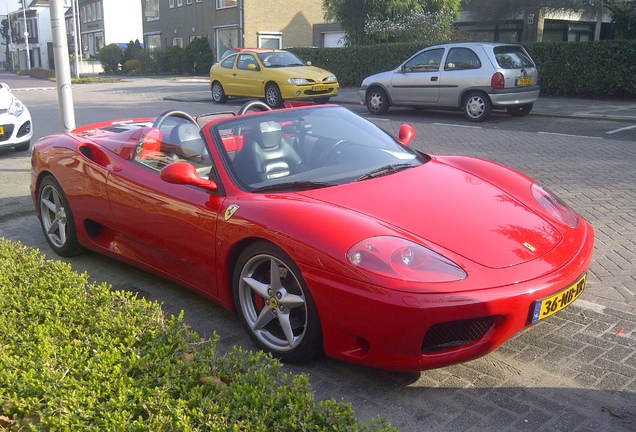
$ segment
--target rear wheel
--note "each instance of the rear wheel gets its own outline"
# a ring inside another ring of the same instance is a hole
[[[283,101],[281,93],[279,87],[275,83],[271,83],[266,86],[265,91],[265,101],[270,107],[274,108],[278,108],[283,106]]]
[[[366,104],[368,111],[372,114],[377,115],[381,115],[386,113],[389,109],[390,103],[386,91],[379,87],[372,87],[367,91],[366,96]]]
[[[224,103],[226,102],[228,98],[225,93],[222,85],[217,81],[215,81],[212,86],[211,90],[212,94],[212,98],[215,103],[220,103],[218,104]]]
[[[491,115],[493,107],[491,102],[487,95],[481,92],[469,93],[464,99],[463,110],[466,117],[473,122],[481,122],[487,119]]]
[[[76,228],[74,220],[69,204],[61,187],[57,181],[51,176],[47,176],[42,181],[39,188],[38,196],[41,227],[48,243],[53,250],[58,254],[65,257],[70,257],[78,254],[82,251],[78,241]]]
[[[533,107],[532,103],[528,104],[519,106],[511,107],[506,108],[507,111],[511,116],[516,117],[521,117],[525,116],[530,113]]]
[[[235,267],[233,279],[234,301],[240,319],[250,337],[258,347],[285,361],[302,361],[310,359],[322,351],[322,334],[317,311],[313,299],[297,265],[284,251],[272,244],[260,241],[248,247],[240,256]]]

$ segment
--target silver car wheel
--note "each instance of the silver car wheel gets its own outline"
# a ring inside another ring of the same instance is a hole
[[[390,106],[387,93],[383,89],[379,88],[373,88],[368,91],[366,98],[366,102],[368,111],[372,114],[380,115],[385,114],[388,110]]]
[[[42,230],[50,247],[58,254],[62,256],[68,257],[76,255],[81,252],[81,248],[79,244],[74,221],[68,202],[60,185],[52,176],[47,176],[42,179],[38,192],[39,213]]]
[[[307,308],[302,286],[295,274],[283,261],[269,254],[255,255],[243,266],[240,274],[238,291],[240,308],[247,325],[255,337],[259,341],[271,351],[282,352],[293,350],[302,342],[307,327]]]
[[[66,244],[67,232],[67,224],[66,211],[62,203],[61,197],[55,188],[50,185],[46,185],[42,190],[40,196],[41,212],[42,224],[47,237],[52,244],[60,248]]]
[[[282,106],[282,96],[280,90],[276,84],[267,84],[265,91],[265,100],[268,105],[273,108],[277,108]]]
[[[472,93],[465,98],[464,105],[464,113],[469,120],[475,122],[480,122],[488,118],[492,111],[492,105],[489,99],[484,95],[480,93]]]

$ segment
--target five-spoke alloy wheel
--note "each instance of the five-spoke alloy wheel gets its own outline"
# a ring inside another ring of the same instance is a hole
[[[317,311],[311,295],[298,267],[290,257],[278,247],[266,242],[260,242],[251,245],[242,252],[235,267],[233,282],[235,305],[240,318],[250,337],[260,348],[285,361],[300,361],[310,359],[322,351],[322,335]]]
[[[68,257],[76,255],[81,252],[74,221],[68,202],[60,185],[52,176],[47,176],[41,182],[38,195],[41,227],[48,243],[55,252],[62,256]]]

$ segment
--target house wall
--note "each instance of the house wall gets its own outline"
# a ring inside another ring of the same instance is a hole
[[[244,0],[244,14],[245,18],[244,35],[244,46],[251,47],[258,46],[259,35],[267,33],[281,33],[282,40],[281,48],[313,46],[313,24],[324,23],[324,14],[321,3],[314,0],[296,0],[292,2],[284,1],[268,1],[265,7],[263,0]]]

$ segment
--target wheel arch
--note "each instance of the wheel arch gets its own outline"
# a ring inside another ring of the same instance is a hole
[[[391,92],[387,86],[381,83],[377,82],[372,82],[374,83],[369,84],[366,89],[365,92],[365,100],[372,89],[377,87],[383,90],[386,94],[389,100],[389,104],[393,107],[394,103]]]
[[[457,108],[462,109],[464,105],[466,99],[470,94],[475,93],[480,93],[486,96],[492,105],[492,99],[490,98],[490,94],[486,88],[480,87],[468,87],[460,92],[457,102]]]

